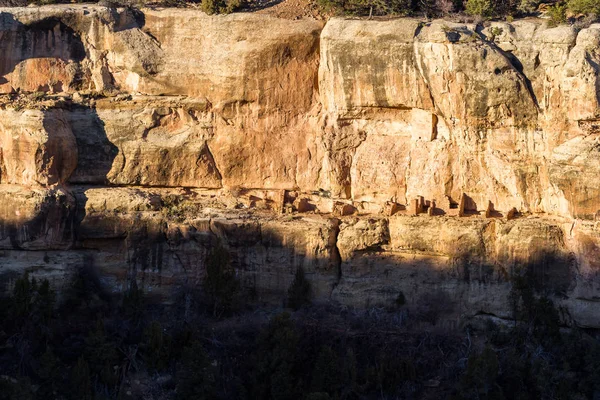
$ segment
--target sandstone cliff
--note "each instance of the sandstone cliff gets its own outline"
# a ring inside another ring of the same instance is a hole
[[[331,19],[325,24],[311,20],[288,21],[251,13],[212,17],[193,10],[129,10],[80,5],[0,9],[0,117],[1,275],[12,278],[26,269],[53,278],[55,286],[63,285],[78,268],[92,267],[108,290],[121,293],[128,279],[137,279],[149,293],[171,302],[180,288],[200,284],[207,255],[217,238],[227,247],[241,282],[264,299],[282,298],[299,266],[305,269],[316,297],[361,306],[391,303],[402,291],[410,307],[432,293],[451,300],[451,314],[459,318],[484,313],[510,318],[510,276],[529,267],[538,283],[556,298],[566,323],[600,328],[600,229],[596,223],[600,210],[600,76],[600,24],[576,32],[572,27],[547,28],[542,21],[528,20],[479,26],[438,21],[426,23],[410,19],[382,21]]]

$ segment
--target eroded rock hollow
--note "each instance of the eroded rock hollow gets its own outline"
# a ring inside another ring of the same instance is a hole
[[[557,301],[566,323],[600,328],[600,178],[600,23],[578,31],[571,27],[547,28],[543,21],[529,20],[480,26],[443,21],[423,22],[409,18],[385,21],[332,19],[325,24],[314,20],[291,21],[254,14],[208,16],[198,11],[170,9],[134,11],[86,5],[0,9],[0,104],[0,267],[5,291],[24,270],[47,277],[59,288],[81,267],[94,270],[106,291],[121,293],[132,278],[163,302],[176,301],[178,289],[201,284],[208,254],[217,241],[227,248],[241,283],[265,300],[283,298],[298,267],[304,268],[316,300],[332,300],[359,307],[392,303],[402,292],[409,307],[427,295],[448,300],[457,319],[486,313],[510,319],[510,277],[525,270]]]

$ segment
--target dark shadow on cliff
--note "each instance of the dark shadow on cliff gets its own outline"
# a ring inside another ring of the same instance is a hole
[[[312,287],[315,301],[330,301],[330,293],[335,292],[335,298],[345,303],[366,307],[394,305],[400,295],[405,297],[407,304],[417,306],[424,301],[433,303],[428,294],[446,291],[457,305],[456,310],[461,309],[460,303],[465,302],[471,312],[478,312],[476,299],[489,292],[491,297],[496,289],[508,292],[513,278],[526,275],[533,290],[540,295],[565,298],[573,286],[576,272],[575,260],[569,253],[551,250],[533,251],[529,258],[505,264],[487,263],[479,254],[463,254],[441,264],[437,258],[426,251],[405,249],[402,256],[376,248],[355,251],[349,260],[340,260],[335,246],[319,250],[320,255],[306,253],[303,245],[294,245],[293,233],[285,234],[283,230],[253,223],[227,224],[220,227],[216,221],[211,223],[211,231],[199,230],[190,225],[173,230],[166,221],[151,223],[134,216],[114,216],[113,226],[124,226],[119,218],[132,222],[126,238],[121,239],[129,252],[122,271],[134,271],[141,287],[154,287],[153,291],[169,296],[187,289],[201,290],[202,277],[205,273],[207,256],[215,244],[215,237],[228,252],[232,266],[243,287],[258,294],[262,300],[282,304],[298,268],[303,268]],[[299,236],[311,232],[301,233],[302,228],[297,226]],[[481,312],[486,313],[486,306],[482,304]],[[182,227],[181,222],[171,226]],[[135,277],[127,273],[129,279]],[[510,313],[507,309],[504,318]]]
[[[86,56],[85,48],[81,39],[75,31],[56,18],[48,18],[28,24],[24,24],[16,20],[13,15],[6,13],[0,13],[0,30],[2,37],[0,44],[0,50],[5,55],[18,55],[17,59],[9,56],[3,57],[0,63],[0,84],[8,82],[4,76],[12,72],[17,64],[28,59],[41,58],[53,58],[66,62],[70,61],[81,62]]]
[[[2,251],[0,251],[0,269],[1,281],[6,284],[14,277],[23,273],[15,265],[25,265],[29,272],[43,275],[43,270],[48,270],[50,274],[65,273],[67,277],[74,273],[84,275],[104,300],[109,300],[110,296],[101,282],[100,272],[95,267],[93,253],[99,250],[92,248],[82,249],[78,244],[82,230],[81,222],[85,218],[87,199],[85,187],[60,184],[54,187],[20,190],[0,192],[0,201],[3,205],[0,209],[0,240]],[[107,175],[118,152],[118,148],[108,140],[103,123],[93,107],[77,105],[67,105],[68,110],[64,113],[69,121],[78,149],[60,149],[64,154],[78,152],[80,159],[76,170],[71,177],[81,183],[107,185]],[[87,176],[81,172],[81,166],[89,167],[88,161],[92,163],[95,175]],[[49,154],[54,160],[56,170],[62,172],[61,159]],[[67,267],[77,266],[78,271],[67,271],[64,265],[56,269],[56,263],[66,263]],[[23,252],[21,256],[17,254],[10,254],[10,250]],[[48,135],[55,133],[50,129]]]
[[[118,154],[118,147],[108,138],[105,125],[94,107],[74,105],[66,115],[72,131],[77,143],[78,161],[76,168],[69,179],[69,183],[73,185],[91,185],[106,186],[109,184],[108,179],[108,175]]]
[[[99,220],[99,232],[88,232],[82,225],[82,221],[87,217],[88,199],[87,192],[89,188],[98,186],[103,187],[109,185],[108,176],[118,152],[118,148],[109,139],[106,132],[105,125],[94,107],[79,105],[74,105],[68,113],[67,117],[77,144],[78,160],[76,168],[69,180],[69,184],[79,185],[72,188],[76,203],[75,232],[73,242],[75,247],[81,246],[81,234],[92,238],[97,235],[102,236],[103,221]],[[95,261],[93,256],[88,256],[83,267],[89,272],[87,276],[96,276]],[[124,240],[128,236],[127,232],[123,232],[121,236]],[[116,210],[106,210],[109,214]],[[101,249],[91,248],[97,251]],[[99,282],[97,287],[101,288]]]
[[[4,242],[3,249],[23,251],[24,261],[8,253],[0,253],[0,270],[16,272],[10,263],[25,264],[31,271],[56,270],[56,263],[66,263],[69,267],[77,265],[86,276],[95,276],[93,284],[97,289],[101,287],[98,271],[94,269],[94,257],[90,255],[99,250],[93,248],[83,249],[77,245],[82,231],[81,221],[86,217],[86,205],[88,200],[85,187],[60,184],[54,187],[20,190],[0,192],[0,200],[4,206],[0,208],[0,242]],[[65,154],[79,153],[80,162],[72,177],[79,177],[83,183],[105,185],[107,181],[106,177],[118,150],[108,139],[104,127],[94,108],[74,105],[65,114],[69,120],[78,149],[60,148],[54,149]],[[86,161],[93,161],[95,175],[91,177],[80,174],[81,163],[87,166]],[[52,154],[48,154],[48,158],[54,158],[56,171],[62,171],[61,160]],[[100,291],[104,298],[109,298],[107,292]],[[68,275],[76,271],[62,271]],[[56,133],[49,129],[48,134]]]

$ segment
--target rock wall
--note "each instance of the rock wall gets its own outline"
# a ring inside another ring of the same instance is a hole
[[[210,250],[219,240],[228,250],[240,281],[265,301],[283,298],[297,268],[302,267],[312,284],[314,298],[359,306],[392,304],[401,292],[414,308],[422,301],[444,303],[447,316],[460,319],[484,313],[510,318],[510,276],[529,269],[539,288],[554,296],[566,323],[600,328],[600,256],[600,184],[596,178],[600,170],[600,23],[578,31],[571,27],[547,28],[543,21],[527,20],[481,26],[440,21],[424,22],[408,18],[386,21],[331,19],[325,24],[312,20],[289,21],[256,14],[209,16],[194,10],[166,9],[133,11],[88,5],[0,9],[0,267],[5,291],[23,270],[50,277],[61,288],[80,267],[92,269],[108,292],[120,293],[133,278],[163,302],[177,301],[179,291],[200,285]]]

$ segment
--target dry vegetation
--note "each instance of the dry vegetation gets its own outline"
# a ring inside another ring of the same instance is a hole
[[[600,2],[596,0],[102,0],[98,3],[105,6],[148,7],[183,7],[198,8],[209,14],[224,14],[241,11],[267,13],[281,18],[296,19],[304,17],[325,18],[334,15],[369,16],[415,16],[427,18],[444,17],[477,22],[489,19],[504,19],[510,21],[515,17],[544,16],[554,25],[568,23],[587,25],[597,20],[600,13]],[[31,4],[41,5],[59,3],[70,3],[74,1],[58,0],[0,0],[0,6],[25,6]],[[76,0],[73,2],[86,2]]]
[[[231,268],[227,251],[217,243],[207,262],[206,278],[200,287],[183,289],[180,300],[171,306],[151,304],[133,279],[120,299],[103,292],[94,277],[82,270],[59,300],[47,281],[38,282],[26,274],[15,281],[11,297],[0,299],[0,399],[91,399],[270,399],[274,400],[361,399],[592,399],[600,395],[600,343],[595,332],[562,328],[559,314],[541,288],[537,288],[532,274],[514,277],[510,300],[514,313],[514,321],[484,319],[458,327],[442,322],[452,305],[443,291],[406,304],[403,294],[394,305],[360,310],[332,305],[310,305],[310,287],[300,269],[289,291],[288,305],[296,310],[257,304],[240,287]]]

